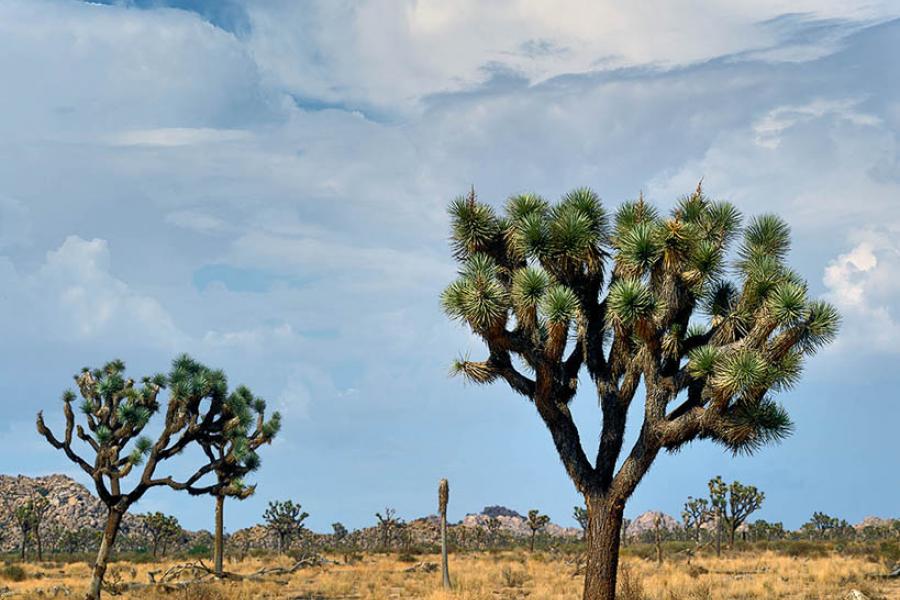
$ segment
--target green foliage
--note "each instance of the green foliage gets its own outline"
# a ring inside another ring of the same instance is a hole
[[[9,581],[16,582],[20,582],[25,581],[28,577],[28,573],[20,565],[11,564],[4,566],[0,572],[0,576]]]

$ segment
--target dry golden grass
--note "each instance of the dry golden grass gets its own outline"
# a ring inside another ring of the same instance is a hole
[[[504,553],[455,555],[450,560],[455,589],[448,593],[440,589],[440,573],[404,572],[411,564],[397,561],[393,556],[368,556],[353,566],[335,565],[301,570],[292,575],[266,581],[220,582],[196,585],[170,593],[149,589],[120,594],[121,599],[216,600],[249,600],[258,598],[391,600],[398,599],[453,600],[521,599],[574,600],[580,597],[581,583],[566,560],[544,554],[513,551]],[[879,565],[856,558],[833,556],[825,558],[791,558],[769,552],[720,558],[697,558],[689,565],[682,561],[670,561],[659,567],[653,562],[635,558],[624,558],[620,580],[620,600],[743,600],[782,599],[811,600],[841,598],[851,589],[859,589],[873,599],[900,599],[900,583],[867,577],[884,571]],[[29,577],[23,582],[1,582],[18,598],[64,597],[65,591],[76,597],[85,589],[90,569],[83,563],[60,565],[48,563],[41,566],[24,565]],[[110,567],[111,579],[123,582],[148,582],[147,571],[164,569],[174,563],[141,564],[115,563]],[[288,566],[289,560],[250,559],[228,565],[228,570],[245,574],[276,563]],[[421,556],[421,561],[438,562],[439,556]]]

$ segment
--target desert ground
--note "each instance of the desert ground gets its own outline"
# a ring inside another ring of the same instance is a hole
[[[116,562],[111,565],[108,580],[112,587],[107,597],[127,599],[211,600],[290,599],[330,600],[347,599],[372,600],[415,599],[438,600],[474,600],[521,599],[574,600],[581,597],[581,584],[573,558],[549,552],[510,551],[471,553],[452,556],[451,571],[454,587],[451,591],[442,591],[440,574],[430,566],[439,564],[438,555],[421,555],[400,560],[397,555],[365,555],[353,564],[344,564],[338,556],[328,565],[301,569],[288,576],[271,576],[260,580],[200,582],[168,589],[145,586],[152,571],[157,581],[167,569],[186,563],[173,561],[140,563]],[[854,589],[870,600],[900,599],[900,580],[881,579],[885,566],[864,558],[835,555],[820,557],[790,557],[768,551],[737,554],[729,557],[699,556],[689,562],[681,557],[658,564],[654,560],[632,556],[623,556],[619,581],[620,600],[724,600],[791,599],[804,600],[853,598]],[[23,565],[22,581],[9,581],[9,564],[3,572],[7,580],[0,584],[0,596],[27,599],[79,596],[85,588],[90,573],[86,562],[47,563]],[[250,573],[266,568],[291,565],[290,558],[257,557],[227,564],[229,573]],[[182,579],[195,578],[187,571]]]

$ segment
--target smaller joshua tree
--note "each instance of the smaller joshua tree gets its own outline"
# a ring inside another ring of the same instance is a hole
[[[400,519],[396,515],[396,510],[392,508],[386,507],[383,514],[378,512],[375,515],[378,521],[378,526],[381,533],[381,544],[384,551],[389,549],[390,542],[393,531],[399,527],[401,523]]]
[[[497,544],[499,540],[500,535],[500,531],[502,524],[498,517],[489,517],[486,523],[486,526],[488,531],[491,544]]]
[[[160,512],[155,512],[141,515],[144,527],[151,538],[152,550],[152,556],[157,557],[161,545],[164,556],[166,547],[170,541],[174,540],[181,533],[181,528],[176,517],[167,515]]]
[[[214,472],[219,464],[212,458],[181,482],[170,476],[158,476],[156,472],[162,463],[178,455],[205,436],[220,430],[222,419],[222,407],[226,399],[227,382],[223,371],[209,369],[184,354],[174,360],[168,376],[160,374],[143,378],[140,385],[125,376],[125,363],[116,359],[97,369],[86,368],[74,378],[82,399],[79,408],[86,426],[77,423],[73,405],[77,397],[75,391],[67,390],[62,396],[65,424],[63,437],[57,437],[45,423],[42,411],[37,415],[37,431],[55,448],[60,450],[92,479],[99,498],[107,508],[107,520],[86,598],[92,600],[99,599],[108,560],[125,514],[149,489],[162,486],[194,493],[208,493],[207,489],[196,487],[204,477]],[[162,426],[155,441],[143,434],[152,417],[161,410],[160,395],[167,387],[168,395]],[[93,454],[93,461],[86,460],[74,445],[76,438]],[[139,474],[130,490],[125,489],[126,478],[133,473]]]
[[[536,534],[546,528],[550,521],[549,516],[540,514],[539,510],[534,509],[529,510],[526,523],[531,532],[530,541],[530,551],[533,553]]]
[[[280,429],[281,417],[276,411],[269,420],[265,420],[266,402],[261,398],[255,397],[247,387],[239,386],[222,405],[220,426],[199,440],[200,445],[210,461],[215,462],[216,483],[207,489],[216,499],[214,542],[214,570],[218,577],[223,577],[224,539],[224,503],[226,496],[242,500],[255,493],[255,486],[246,486],[242,480],[245,476],[259,468],[260,460],[256,451],[261,445],[270,443]]]
[[[447,509],[449,498],[449,485],[447,479],[442,479],[439,484],[438,496],[439,500],[440,528],[442,565],[442,583],[444,589],[451,589],[451,584],[448,566],[447,532]]]
[[[760,491],[754,486],[744,485],[737,481],[727,484],[718,476],[709,482],[709,486],[714,507],[718,508],[721,524],[718,531],[721,532],[723,527],[728,527],[729,547],[733,549],[735,538],[735,533],[751,514],[760,508],[765,497],[764,493]]]
[[[573,506],[573,517],[581,528],[583,533],[583,537],[586,536],[587,529],[588,525],[588,516],[586,508],[579,506]]]
[[[271,501],[263,515],[267,528],[275,532],[278,538],[279,553],[284,553],[290,545],[293,538],[304,530],[306,525],[302,524],[310,514],[303,512],[300,504],[296,504],[289,500],[284,501]]]
[[[713,517],[708,500],[704,498],[693,498],[690,495],[684,505],[682,516],[684,527],[687,532],[693,531],[696,544],[699,546],[701,541],[701,534],[703,525],[709,522]]]

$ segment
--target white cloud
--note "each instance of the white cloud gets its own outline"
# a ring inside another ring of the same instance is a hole
[[[8,306],[1,312],[5,330],[27,332],[31,342],[92,341],[119,345],[126,341],[141,346],[173,348],[184,338],[168,313],[156,299],[138,292],[111,273],[108,243],[101,239],[86,240],[71,235],[56,249],[48,252],[44,263],[35,272],[23,275],[18,273],[7,257],[0,257],[0,285],[5,291],[3,302]]]
[[[828,290],[827,297],[839,308],[844,320],[838,347],[854,350],[900,352],[900,324],[897,320],[900,309],[897,300],[900,289],[900,245],[897,241],[900,234],[900,227],[888,227],[857,232],[851,238],[858,241],[851,250],[838,256],[824,270],[823,282]]]
[[[253,3],[248,10],[252,28],[249,44],[257,61],[271,79],[300,95],[340,102],[360,103],[390,110],[411,106],[428,94],[463,90],[485,82],[497,69],[516,71],[535,83],[555,76],[623,66],[651,64],[666,66],[697,62],[732,53],[771,48],[779,42],[783,31],[759,24],[787,13],[802,14],[812,19],[877,19],[898,12],[889,2],[753,1],[697,1],[626,3],[608,1],[566,0],[551,3],[532,0],[463,0],[450,3],[440,0],[369,0],[353,3],[327,1],[301,4],[285,1]],[[821,56],[807,46],[806,57]]]

